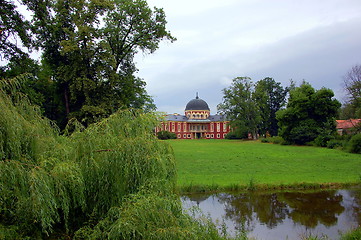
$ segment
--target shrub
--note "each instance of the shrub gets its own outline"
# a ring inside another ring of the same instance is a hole
[[[239,135],[238,137],[234,132],[230,132],[226,134],[225,138],[228,139],[240,139]]]
[[[161,131],[157,133],[157,135],[158,139],[165,140],[171,139],[175,139],[177,138],[175,133],[174,133],[167,131]]]
[[[278,136],[273,136],[275,137],[272,137],[270,141],[275,144],[280,144],[284,143],[284,139],[282,137]]]
[[[328,142],[331,140],[335,139],[335,137],[331,135],[326,135],[322,134],[318,136],[317,136],[314,141],[314,145],[320,147],[326,147]]]
[[[333,149],[338,148],[343,148],[343,147],[345,143],[345,141],[343,140],[339,140],[333,139],[327,142],[327,148]]]
[[[246,132],[230,132],[226,134],[225,138],[228,139],[247,139],[248,137],[248,133]]]
[[[348,147],[349,152],[354,153],[361,153],[361,134],[357,134],[353,136],[352,137],[349,142]]]
[[[269,143],[278,144],[282,144],[284,143],[284,139],[282,137],[278,136],[275,136],[267,138],[262,138],[261,141],[263,143]]]

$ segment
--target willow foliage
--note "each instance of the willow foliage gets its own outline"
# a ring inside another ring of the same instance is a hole
[[[93,125],[84,130],[75,132],[70,136],[61,136],[56,128],[52,125],[50,121],[42,117],[38,109],[30,104],[24,96],[16,91],[23,76],[11,81],[2,80],[0,92],[0,107],[1,111],[0,126],[0,222],[2,226],[18,225],[27,225],[22,229],[25,236],[35,231],[46,235],[55,230],[63,229],[72,231],[77,228],[80,222],[86,221],[90,216],[96,220],[101,218],[112,207],[121,205],[124,197],[137,192],[139,188],[158,189],[165,191],[173,188],[175,183],[175,169],[172,151],[169,146],[156,140],[152,132],[158,118],[154,115],[142,113],[134,110],[119,112],[101,122]]]
[[[180,239],[184,240],[193,239],[224,239],[218,235],[217,229],[213,225],[206,221],[196,221],[190,216],[183,213],[181,204],[176,195],[172,196],[165,196],[161,194],[141,192],[143,194],[138,194],[130,195],[121,207],[115,207],[111,208],[106,216],[93,230],[86,229],[82,229],[75,235],[74,239],[82,239],[81,234],[88,230],[88,239],[99,239],[122,240],[134,239],[175,240]]]
[[[67,128],[74,133],[61,135],[58,129],[48,120],[42,117],[38,108],[30,104],[26,97],[17,91],[23,79],[30,76],[20,76],[15,79],[0,82],[0,107],[1,111],[0,126],[0,239],[52,239],[56,238],[91,239],[220,239],[216,227],[208,222],[194,220],[183,212],[179,198],[174,193],[176,175],[173,151],[169,145],[156,139],[152,130],[159,123],[157,115],[134,110],[121,111],[85,129],[77,126],[77,122]]]

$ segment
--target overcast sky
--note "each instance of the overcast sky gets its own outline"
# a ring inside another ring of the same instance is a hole
[[[231,80],[236,77],[248,76],[255,82],[270,76],[287,87],[291,78],[299,84],[304,79],[317,89],[324,87],[332,89],[341,102],[344,96],[342,78],[351,67],[361,63],[361,0],[236,0],[148,0],[149,5],[164,9],[168,23],[167,28],[177,39],[175,43],[163,42],[155,53],[150,55],[139,54],[136,59],[139,76],[147,82],[147,91],[154,99],[159,111],[171,113],[183,113],[185,106],[198,92],[200,97],[208,103],[212,114],[216,114],[216,107],[222,100],[222,89],[230,86]]]

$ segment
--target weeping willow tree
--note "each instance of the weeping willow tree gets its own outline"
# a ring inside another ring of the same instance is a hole
[[[39,239],[56,238],[93,239],[196,239],[200,238],[219,239],[214,226],[193,220],[187,215],[183,213],[179,198],[174,193],[176,174],[172,149],[165,143],[157,140],[152,132],[158,121],[157,115],[133,110],[121,111],[98,123],[91,125],[85,129],[79,127],[70,135],[60,135],[54,124],[42,116],[38,108],[30,104],[26,97],[17,90],[23,79],[30,76],[22,75],[10,81],[1,80],[0,89],[0,107],[1,111],[0,126],[0,239],[38,238]]]

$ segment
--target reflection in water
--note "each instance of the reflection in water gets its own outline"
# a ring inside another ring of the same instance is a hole
[[[343,197],[341,194],[336,193],[336,191],[321,191],[323,192],[309,193],[286,193],[282,194],[282,198],[288,205],[292,210],[289,215],[295,223],[299,223],[303,225],[314,229],[317,225],[322,224],[328,227],[335,225],[337,223],[338,215],[344,211],[344,208],[341,204]]]
[[[225,216],[226,219],[231,219],[236,225],[236,229],[240,230],[244,230],[251,231],[252,224],[254,221],[254,217],[261,223],[265,224],[267,227],[271,228],[276,227],[278,223],[282,222],[289,213],[289,209],[285,203],[278,200],[278,195],[274,193],[272,194],[266,194],[252,193],[248,194],[245,193],[237,195],[229,195],[227,194],[219,195],[219,201],[224,204],[224,208],[226,213]]]
[[[209,215],[214,219],[223,220],[231,231],[247,231],[249,236],[255,237],[258,239],[278,239],[295,238],[299,239],[300,235],[310,233],[318,235],[325,234],[331,239],[335,239],[339,237],[339,231],[343,232],[361,224],[361,189],[355,189],[353,190],[339,190],[312,192],[279,192],[275,193],[263,192],[256,192],[235,194],[199,195],[192,195],[182,198],[185,208],[195,205],[199,206],[204,213]]]

